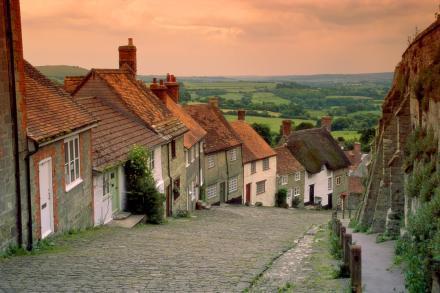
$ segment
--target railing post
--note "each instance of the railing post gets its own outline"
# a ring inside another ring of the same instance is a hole
[[[343,253],[342,258],[343,256],[343,264],[342,271],[343,275],[347,276],[347,278],[350,274],[350,248],[352,244],[352,236],[350,233],[346,233],[344,236],[343,247],[342,246]]]
[[[362,265],[361,256],[361,246],[359,245],[352,245],[350,249],[350,273],[352,288],[352,292],[359,293],[363,292],[362,291],[362,276],[361,263]]]

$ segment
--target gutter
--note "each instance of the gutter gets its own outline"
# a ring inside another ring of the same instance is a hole
[[[170,181],[169,186],[171,187],[170,194],[169,194],[171,198],[170,197],[170,202],[171,214],[172,216],[173,204],[174,199],[173,192],[173,181],[171,176],[170,165],[170,154],[169,143],[167,143],[167,160],[168,166],[167,170],[169,181]],[[168,218],[168,209],[166,212]]]
[[[30,159],[32,155],[36,153],[39,149],[39,145],[34,141],[32,141],[34,148],[34,150],[27,153],[25,157],[26,167],[26,192],[27,192],[28,220],[27,226],[28,228],[28,235],[27,250],[31,251],[33,248],[33,237],[32,228],[33,230],[32,221],[32,206],[31,189],[30,168]]]
[[[9,51],[8,73],[9,77],[10,107],[10,111],[12,123],[13,146],[15,186],[16,202],[16,227],[18,232],[17,237],[17,244],[21,247],[23,243],[22,218],[21,196],[20,183],[20,170],[19,147],[19,139],[18,137],[19,133],[17,107],[17,100],[15,72],[15,66],[12,25],[11,5],[10,1],[5,1],[5,24],[7,48]]]
[[[227,177],[225,187],[226,191],[225,189],[226,198],[225,201],[226,203],[229,199],[229,167],[227,152],[229,151],[225,150],[226,169],[226,173]]]

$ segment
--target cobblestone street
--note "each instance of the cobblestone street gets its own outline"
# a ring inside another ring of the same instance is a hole
[[[33,256],[14,257],[0,261],[0,289],[8,291],[22,290],[29,291],[113,291],[128,290],[158,292],[162,291],[197,292],[241,292],[250,286],[252,282],[274,258],[294,245],[295,240],[302,236],[310,226],[324,223],[329,220],[330,214],[325,212],[271,208],[254,208],[239,206],[213,207],[210,211],[197,211],[194,218],[171,220],[168,224],[160,226],[142,225],[131,230],[119,228],[102,228],[70,241],[65,249]]]

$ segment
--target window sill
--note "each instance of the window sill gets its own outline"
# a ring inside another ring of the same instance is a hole
[[[80,178],[78,179],[73,182],[72,182],[68,185],[66,185],[65,191],[68,192],[70,191],[77,186],[83,182],[84,181]]]

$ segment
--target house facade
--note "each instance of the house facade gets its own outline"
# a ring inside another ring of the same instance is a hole
[[[277,160],[276,153],[264,140],[249,124],[245,122],[245,110],[238,110],[238,120],[230,123],[232,127],[242,142],[243,180],[243,203],[253,205],[258,202],[265,206],[275,206]]]
[[[214,204],[226,202],[236,202],[241,203],[243,194],[243,174],[242,151],[242,144],[239,138],[231,126],[226,120],[218,107],[218,100],[214,98],[209,100],[209,104],[197,104],[184,106],[185,111],[207,132],[203,145],[204,163],[202,174],[204,181],[203,195],[202,199],[209,203]]]
[[[183,135],[187,130],[184,124],[167,109],[153,92],[142,83],[136,80],[136,49],[131,38],[126,46],[119,46],[119,69],[93,69],[81,80],[69,76],[65,86],[75,89],[72,92],[75,100],[86,105],[93,105],[95,109],[94,113],[106,123],[100,122],[99,133],[94,134],[94,151],[96,158],[94,167],[95,173],[95,200],[103,207],[111,205],[110,215],[114,215],[126,209],[126,201],[125,176],[123,166],[129,151],[134,145],[141,145],[150,150],[151,166],[157,189],[166,195],[165,212],[168,217],[187,206],[187,193],[180,187],[186,184],[185,168],[184,141]],[[101,214],[100,219],[96,218],[95,223],[108,222],[110,213],[101,209],[95,211]],[[120,122],[112,116],[117,116]],[[71,85],[76,82],[76,86]]]
[[[347,195],[348,189],[348,173],[350,162],[330,133],[331,119],[329,124],[326,116],[322,123],[323,127],[319,128],[307,129],[293,132],[287,138],[285,146],[305,170],[304,177],[304,205],[314,205],[318,204],[329,209],[337,207],[342,197]]]
[[[183,142],[185,162],[185,179],[184,184],[180,186],[187,194],[186,200],[187,207],[183,210],[192,211],[195,209],[196,203],[200,198],[200,189],[203,188],[203,170],[204,160],[203,143],[206,132],[183,108],[179,103],[179,84],[174,75],[168,74],[165,84],[161,80],[158,84],[157,79],[153,79],[153,82],[150,86],[151,91],[156,95],[167,108],[170,111],[186,126],[188,130],[183,137]]]

